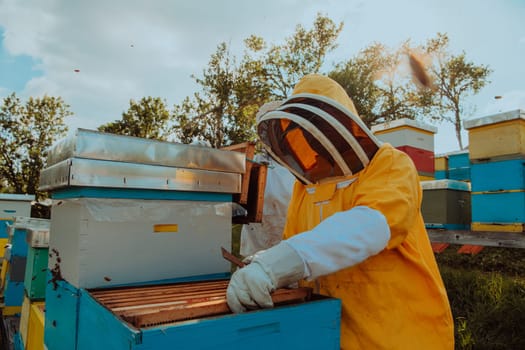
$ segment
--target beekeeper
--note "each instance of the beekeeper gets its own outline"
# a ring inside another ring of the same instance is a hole
[[[271,291],[297,282],[314,288],[315,292],[342,300],[341,349],[454,349],[453,321],[447,295],[432,251],[420,210],[422,191],[414,164],[406,154],[378,141],[360,119],[352,101],[341,86],[331,79],[314,73],[300,80],[290,97],[277,108],[260,116],[257,123],[259,137],[267,151],[296,177],[282,242],[251,257],[251,263],[233,273],[227,291],[228,305],[233,312],[242,312],[251,309],[272,307]]]

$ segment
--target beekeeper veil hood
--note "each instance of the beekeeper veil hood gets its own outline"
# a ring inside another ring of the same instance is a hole
[[[306,184],[311,184],[330,177],[353,175],[366,167],[379,148],[379,142],[366,126],[360,119],[352,101],[341,86],[333,80],[327,77],[315,74],[310,74],[301,79],[295,87],[292,96],[270,111],[257,115],[257,126],[260,139],[264,146],[273,157],[286,167],[302,182]]]

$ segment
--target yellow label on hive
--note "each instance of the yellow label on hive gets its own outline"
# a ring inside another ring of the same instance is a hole
[[[155,224],[154,226],[154,230],[152,230],[156,233],[174,232],[178,232],[178,224]]]

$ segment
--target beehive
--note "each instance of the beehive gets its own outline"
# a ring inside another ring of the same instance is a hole
[[[471,161],[486,160],[493,158],[500,159],[510,159],[525,156],[525,111],[520,109],[510,111],[464,121],[464,128],[468,130],[469,140],[470,157]]]
[[[485,192],[472,192],[472,222],[477,223],[484,223],[488,224],[497,223],[502,224],[525,223],[525,190],[509,190],[511,191]]]
[[[435,171],[443,171],[448,170],[448,155],[444,154],[440,154],[442,155],[435,155]]]
[[[176,296],[176,301],[169,301],[169,289],[173,288],[173,284],[165,285],[137,286],[136,290],[145,292],[148,297],[144,301],[151,304],[140,303],[130,290],[135,288],[126,287],[127,291],[116,289],[106,291],[78,289],[64,281],[57,281],[56,285],[49,284],[46,299],[45,341],[47,346],[52,345],[53,350],[67,350],[110,349],[115,350],[166,349],[172,348],[189,349],[234,349],[247,347],[257,349],[288,349],[299,348],[308,350],[327,349],[339,350],[340,346],[340,300],[318,296],[306,301],[285,303],[274,308],[237,314],[233,314],[224,308],[225,289],[218,291],[214,297],[222,306],[218,309],[212,306],[209,310],[217,310],[221,312],[195,318],[191,316],[196,308],[199,313],[203,310],[202,306],[206,299],[203,295],[206,291],[202,284],[220,283],[220,281],[197,281],[188,284],[198,291],[194,298],[187,294],[187,303]],[[140,318],[129,316],[122,305],[132,305],[151,309],[145,313],[140,309],[133,312]],[[157,313],[154,309],[155,290],[167,288],[167,297],[157,296]],[[188,312],[186,318],[178,321],[170,321],[173,317],[177,317],[186,308]],[[122,293],[130,293],[126,301]],[[48,315],[49,310],[55,310],[51,316]],[[116,316],[120,313],[125,317]]]
[[[48,264],[48,248],[36,248],[29,246],[24,281],[24,287],[27,297],[33,300],[42,300],[45,298],[46,272]]]
[[[435,172],[434,175],[436,180],[446,179],[449,177],[448,174],[448,155],[446,154],[442,154],[438,155],[435,155],[434,162],[434,168]]]
[[[8,194],[0,193],[0,257],[4,257],[4,248],[8,241],[7,225],[12,223],[12,219],[16,216],[25,217],[29,217],[31,210],[31,202],[35,199],[35,195],[17,194]]]
[[[4,289],[3,293],[4,301],[4,306],[3,310],[4,314],[13,314],[19,312],[24,298],[24,284],[28,250],[28,232],[30,229],[43,230],[49,230],[50,221],[46,219],[42,219],[26,217],[17,217],[13,218],[13,223],[8,227],[10,248],[9,249],[9,256],[2,262],[7,266],[5,272],[5,279],[3,282]]]
[[[472,163],[471,170],[472,192],[497,192],[513,190],[525,190],[525,158],[516,159],[497,161]]]
[[[21,309],[20,321],[19,326],[19,332],[24,349],[27,343],[27,338],[29,319],[30,316],[31,302],[28,297],[24,297]]]
[[[44,334],[45,312],[45,302],[33,302],[31,305],[30,310],[28,326],[27,335],[27,341],[26,345],[25,350],[44,350]]]
[[[471,211],[470,190],[470,184],[465,182],[454,180],[444,179],[446,180],[423,181],[421,184],[423,191],[423,198],[421,208],[424,221],[427,228],[466,229],[470,226]]]
[[[413,160],[420,176],[434,177],[434,135],[437,131],[436,127],[418,121],[407,119],[399,119],[393,121],[380,124],[372,127],[372,131],[379,140],[389,143],[394,147],[408,154]]]
[[[447,178],[452,180],[465,181],[470,181],[471,177],[471,169],[469,155],[469,150],[462,150],[460,151],[452,152],[447,155],[448,159],[448,163]]]

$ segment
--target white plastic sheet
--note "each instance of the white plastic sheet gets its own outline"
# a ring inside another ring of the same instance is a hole
[[[267,175],[264,198],[262,222],[244,225],[241,232],[240,254],[244,256],[250,255],[260,250],[266,249],[280,242],[282,238],[282,234],[286,219],[286,215],[295,179],[289,171],[272,160],[270,160]],[[255,161],[261,161],[261,156],[257,155]]]

